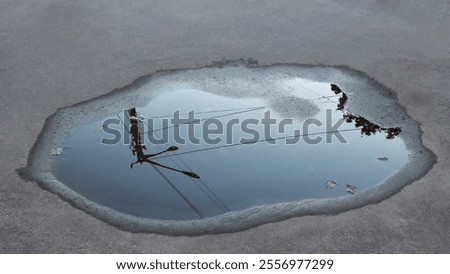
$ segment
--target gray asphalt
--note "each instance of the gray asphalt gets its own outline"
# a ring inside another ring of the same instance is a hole
[[[450,253],[450,174],[448,170],[450,150],[450,94],[450,1],[313,1],[127,1],[107,0],[51,1],[0,0],[0,165],[0,252],[7,253],[215,253],[425,253]],[[134,79],[164,69],[201,67],[223,59],[240,59],[254,58],[261,64],[288,63],[335,65],[346,66],[364,72],[396,92],[400,104],[404,106],[410,116],[421,123],[424,144],[437,155],[438,161],[429,173],[394,196],[380,203],[332,216],[307,216],[264,225],[238,233],[192,237],[173,237],[150,234],[135,234],[119,230],[100,221],[73,207],[55,195],[41,189],[36,183],[23,181],[14,170],[26,166],[28,152],[37,138],[47,117],[62,107],[85,101],[131,83]]]

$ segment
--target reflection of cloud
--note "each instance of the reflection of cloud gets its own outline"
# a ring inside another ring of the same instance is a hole
[[[269,103],[272,110],[278,113],[285,118],[309,118],[314,116],[319,113],[320,110],[319,107],[310,100],[302,98],[296,96],[292,96],[286,95],[288,96],[282,96],[271,99]]]

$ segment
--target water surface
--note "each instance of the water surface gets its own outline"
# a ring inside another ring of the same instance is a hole
[[[256,206],[309,199],[326,198],[348,195],[346,184],[355,185],[359,191],[379,183],[391,175],[408,161],[408,152],[401,138],[388,138],[381,130],[367,137],[353,121],[338,126],[340,138],[326,127],[327,123],[334,126],[349,112],[338,106],[344,94],[334,94],[329,83],[312,82],[298,77],[282,83],[291,88],[291,92],[271,100],[255,97],[234,98],[215,94],[181,84],[170,88],[162,88],[156,97],[140,105],[79,127],[63,144],[68,149],[55,158],[53,166],[57,178],[73,190],[93,201],[129,215],[149,218],[183,220],[215,216],[230,211],[237,211]],[[187,119],[190,111],[200,122],[175,126],[169,123],[163,125],[163,119],[173,118],[178,111],[180,119]],[[210,123],[212,118],[216,120],[209,127],[217,130],[217,122],[223,125],[223,133],[209,135],[209,143],[204,138],[205,123]],[[146,155],[162,152],[173,146],[179,147],[177,151],[171,151],[139,161],[138,149]],[[263,121],[268,112],[274,121],[270,128],[270,135],[266,136]],[[111,145],[101,144],[102,137],[108,141],[115,139],[112,131],[121,133],[120,143]],[[187,143],[181,144],[174,139],[174,130],[179,130],[179,136]],[[338,184],[333,188],[327,188],[324,183],[328,180],[333,180]],[[251,118],[253,123],[243,130],[240,125]],[[164,144],[153,144],[152,139],[168,139]],[[139,131],[139,139],[133,139],[132,127]],[[193,128],[194,138],[188,139],[188,126]],[[187,175],[177,170],[193,172],[201,178]],[[285,121],[284,132],[280,132],[280,121]],[[307,119],[312,122],[304,133]],[[295,129],[300,130],[300,135],[295,136]],[[106,131],[98,130],[101,124]],[[238,119],[239,123],[227,124]],[[115,119],[115,124],[106,123]]]

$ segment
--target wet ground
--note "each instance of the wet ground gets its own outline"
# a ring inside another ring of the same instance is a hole
[[[1,116],[5,117],[0,126],[1,175],[0,244],[1,252],[449,252],[450,236],[448,232],[450,204],[448,198],[449,124],[447,120],[449,113],[448,77],[450,70],[448,4],[444,1],[426,5],[421,2],[397,2],[393,4],[381,2],[323,1],[317,4],[301,4],[288,1],[263,3],[239,2],[232,4],[192,1],[179,5],[163,2],[149,5],[137,0],[124,7],[122,2],[65,2],[47,1],[37,4],[18,1],[0,3],[0,76]],[[428,174],[389,199],[379,203],[335,215],[301,217],[264,225],[238,233],[197,237],[172,237],[124,232],[106,224],[73,207],[35,184],[21,179],[14,170],[26,165],[28,152],[37,138],[47,117],[60,108],[87,100],[128,84],[138,77],[163,69],[202,67],[219,59],[256,59],[261,64],[286,63],[343,65],[364,72],[394,91],[410,116],[421,124],[424,142],[438,157],[437,163]]]

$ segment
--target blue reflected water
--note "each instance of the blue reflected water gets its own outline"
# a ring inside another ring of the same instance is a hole
[[[302,83],[305,88],[296,90],[290,96],[271,100],[255,98],[234,98],[221,96],[202,90],[186,87],[164,91],[145,105],[132,107],[102,120],[91,122],[75,130],[66,141],[65,146],[71,148],[54,158],[53,165],[55,176],[70,188],[93,201],[129,215],[159,219],[186,220],[219,215],[229,211],[236,211],[255,206],[291,201],[352,195],[346,192],[346,183],[357,186],[358,191],[380,183],[395,172],[408,161],[408,153],[401,138],[386,139],[386,133],[380,132],[370,136],[363,136],[353,121],[340,126],[339,131],[346,143],[341,143],[336,134],[328,133],[327,122],[332,126],[342,120],[345,112],[337,109],[341,95],[334,94],[330,89],[330,83]],[[140,145],[145,145],[144,154],[160,153],[173,145],[179,149],[148,158],[165,168],[148,162],[136,163],[131,169],[130,164],[137,161],[136,142],[133,137],[133,124],[139,126]],[[220,138],[221,142],[210,144],[204,141],[205,123],[214,118],[223,125],[223,133],[209,135],[210,139]],[[192,110],[196,118],[200,120],[199,124],[165,125],[162,118],[172,118],[176,110],[184,120]],[[184,145],[174,140],[174,131],[179,130],[180,137],[187,140],[189,127],[193,128],[194,135],[200,144],[192,144],[188,139]],[[121,133],[121,142],[114,145],[101,144],[102,138],[113,139],[112,131]],[[275,122],[266,133],[262,122],[268,112]],[[107,132],[98,128],[107,118],[115,119],[116,123],[107,125]],[[258,124],[254,122],[247,127],[247,133],[241,129],[242,121],[255,118]],[[149,134],[156,139],[167,137],[168,141],[164,144],[151,144]],[[295,144],[286,144],[286,140],[293,140],[295,128],[301,131]],[[199,179],[188,176],[173,169],[193,172],[199,175]],[[330,179],[337,182],[336,187],[329,189],[323,184]],[[307,127],[309,135],[305,135],[304,124],[307,119],[316,119]],[[241,138],[256,139],[260,141],[241,144]],[[140,115],[141,120],[130,117],[132,108]],[[267,143],[268,132],[276,144]],[[284,119],[284,132],[280,132],[280,123]],[[240,120],[230,125],[232,119]],[[295,81],[287,84],[296,85]],[[376,159],[384,157],[388,160]]]

